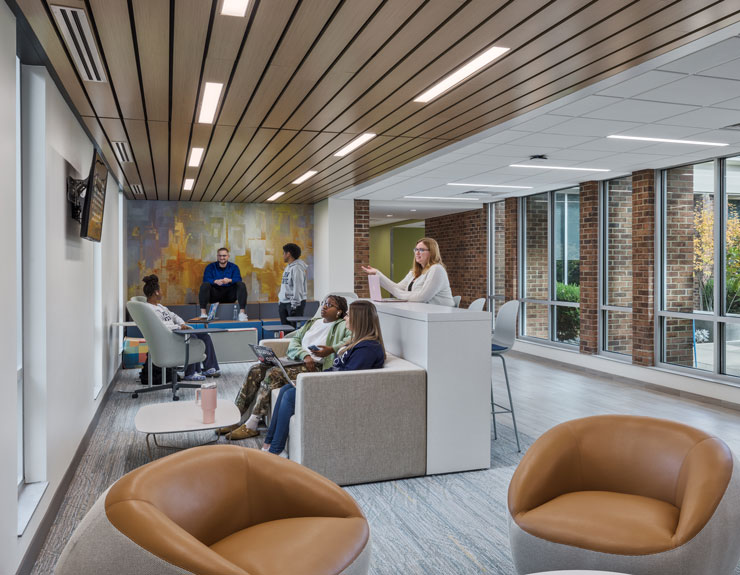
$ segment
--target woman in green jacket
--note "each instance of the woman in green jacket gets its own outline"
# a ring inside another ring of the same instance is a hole
[[[346,326],[345,319],[348,307],[345,298],[329,294],[320,307],[321,317],[310,320],[292,337],[286,355],[290,360],[302,360],[303,364],[287,367],[286,370],[291,379],[295,380],[299,373],[311,371],[321,371],[331,368],[336,352],[351,340],[352,334]],[[272,389],[280,388],[288,382],[279,369],[258,362],[251,367],[236,400],[236,404],[243,416],[256,395],[255,405],[250,416],[245,423],[218,429],[218,434],[227,434],[229,439],[235,440],[258,436],[257,428],[260,421],[270,410]],[[319,349],[312,351],[308,348],[314,346]]]

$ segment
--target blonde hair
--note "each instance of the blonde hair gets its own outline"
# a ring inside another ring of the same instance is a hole
[[[445,267],[442,261],[438,243],[434,239],[425,237],[417,241],[417,244],[422,243],[429,249],[430,255],[427,265],[423,267],[414,259],[414,263],[411,271],[413,272],[415,278],[417,278],[423,273],[427,271],[432,265],[439,264],[444,268]]]
[[[385,357],[385,349],[378,316],[376,308],[370,301],[364,300],[358,300],[353,302],[349,305],[350,321],[350,327],[353,337],[344,347],[339,350],[338,355],[348,351],[356,345],[363,341],[379,341]]]

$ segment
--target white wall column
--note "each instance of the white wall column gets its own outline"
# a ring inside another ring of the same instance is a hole
[[[354,292],[354,200],[346,200],[329,198],[314,205],[314,298],[319,299],[331,291],[338,292]]]

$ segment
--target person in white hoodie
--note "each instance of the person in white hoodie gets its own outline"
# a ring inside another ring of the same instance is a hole
[[[285,325],[295,325],[286,319],[290,316],[301,316],[304,312],[307,295],[307,265],[301,258],[301,248],[292,242],[283,246],[283,261],[288,264],[283,273],[279,295],[279,312],[281,323]]]

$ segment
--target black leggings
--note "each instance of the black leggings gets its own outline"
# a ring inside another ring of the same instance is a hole
[[[245,309],[247,300],[247,290],[244,282],[236,282],[223,286],[213,284],[206,282],[201,284],[199,292],[199,304],[202,309],[207,308],[209,303],[232,303],[237,300],[240,309]]]

